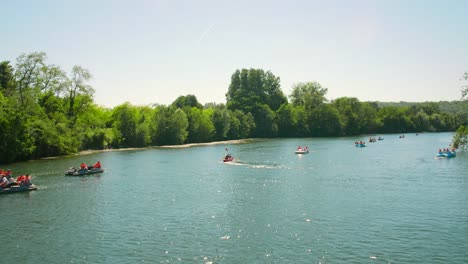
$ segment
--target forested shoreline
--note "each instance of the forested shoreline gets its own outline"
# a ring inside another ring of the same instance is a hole
[[[201,105],[195,95],[182,95],[169,105],[136,106],[126,102],[113,108],[107,108],[97,105],[93,99],[94,89],[89,84],[91,72],[77,65],[68,74],[58,66],[46,63],[46,53],[36,52],[19,56],[14,64],[8,61],[0,62],[0,153],[0,163],[4,163],[77,153],[82,150],[111,148],[124,148],[197,143],[249,138],[300,137],[326,137],[381,133],[435,132],[454,131],[462,125],[468,125],[468,101],[409,103],[362,102],[352,97],[343,97],[332,100],[326,99],[327,89],[315,82],[297,83],[291,93],[288,97],[281,91],[280,78],[271,72],[260,69],[243,69],[233,72],[226,96],[226,104],[209,103]]]

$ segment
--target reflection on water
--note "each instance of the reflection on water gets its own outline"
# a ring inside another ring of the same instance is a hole
[[[455,159],[435,159],[436,150],[450,142],[451,133],[409,135],[400,140],[397,135],[385,135],[385,140],[370,144],[365,148],[355,148],[353,142],[367,137],[327,139],[289,139],[261,140],[246,144],[228,146],[236,161],[225,163],[221,161],[226,146],[207,146],[182,149],[153,149],[100,153],[13,164],[9,166],[15,173],[30,173],[39,191],[0,196],[0,210],[4,232],[1,239],[8,242],[8,263],[132,263],[139,262],[162,263],[391,263],[465,263],[468,259],[468,202],[467,188],[468,155],[460,152]],[[105,170],[104,174],[82,177],[65,177],[63,171],[82,162],[91,163],[101,160]],[[311,151],[308,155],[295,155],[294,151],[297,145],[307,145]]]

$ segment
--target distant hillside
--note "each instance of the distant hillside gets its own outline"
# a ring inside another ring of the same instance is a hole
[[[406,107],[417,106],[421,107],[427,105],[434,104],[434,103],[438,105],[440,112],[445,112],[455,114],[468,114],[468,101],[441,101],[437,102],[374,102],[377,103],[379,107],[393,106],[400,107]]]

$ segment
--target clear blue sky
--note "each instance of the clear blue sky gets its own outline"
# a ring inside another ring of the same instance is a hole
[[[95,0],[72,1],[60,0],[19,0],[11,1],[1,0],[0,11],[3,25],[0,29],[0,61],[7,60],[14,62],[20,54],[38,51],[46,52],[48,64],[58,65],[69,73],[73,65],[79,65],[90,70],[93,76],[91,84],[96,89],[95,100],[98,104],[112,107],[128,101],[136,105],[146,105],[151,103],[170,104],[180,95],[194,94],[201,103],[213,102],[224,103],[232,72],[242,68],[263,68],[280,77],[283,92],[288,96],[296,82],[316,81],[328,89],[327,98],[332,99],[344,96],[353,96],[362,101],[372,100],[385,101],[424,101],[457,100],[461,97],[460,88],[467,83],[460,80],[462,75],[468,68],[468,1],[457,0],[441,1],[396,0],[380,1],[314,1],[253,1],[245,0],[223,1],[179,1],[135,0],[131,1]]]

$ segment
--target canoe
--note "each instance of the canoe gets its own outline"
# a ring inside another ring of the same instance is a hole
[[[0,194],[14,193],[19,192],[25,192],[35,190],[37,190],[37,188],[35,185],[31,184],[29,185],[17,185],[9,187],[4,189],[0,188]]]
[[[71,168],[65,172],[65,175],[70,176],[83,176],[95,174],[102,173],[104,172],[104,169],[100,168],[85,169],[81,169]]]
[[[309,150],[297,150],[296,149],[295,154],[305,154],[309,153]]]

